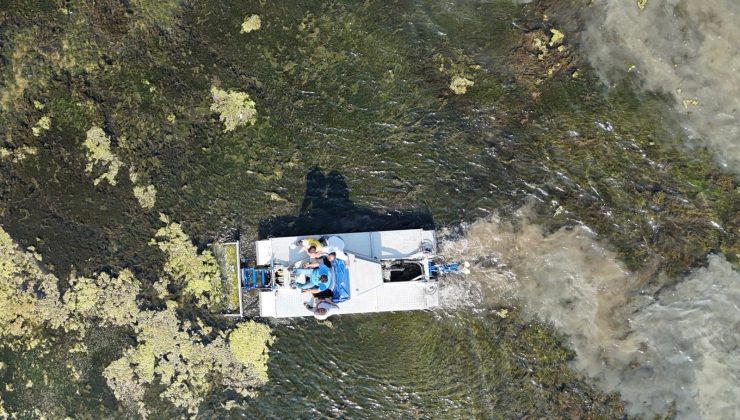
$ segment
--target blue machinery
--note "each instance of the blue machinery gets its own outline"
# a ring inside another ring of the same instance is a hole
[[[271,288],[271,280],[270,267],[246,267],[242,269],[242,273],[241,280],[242,286],[245,290],[262,289],[267,289]]]
[[[429,265],[429,272],[432,277],[440,274],[455,273],[462,271],[461,263],[454,263],[436,264],[430,260]]]

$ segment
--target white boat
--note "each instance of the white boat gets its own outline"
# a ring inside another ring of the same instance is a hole
[[[259,314],[263,317],[284,318],[314,316],[312,295],[291,286],[298,279],[291,269],[308,259],[308,255],[297,243],[304,239],[328,238],[343,244],[343,251],[348,257],[347,269],[336,273],[333,285],[335,306],[331,315],[399,311],[422,310],[440,306],[437,282],[438,274],[459,270],[458,264],[436,264],[436,239],[434,230],[409,229],[401,230],[271,238],[256,242],[256,267],[238,268],[241,292],[256,289],[259,294]],[[239,294],[240,314],[244,313],[243,300]],[[335,262],[334,266],[345,266]]]

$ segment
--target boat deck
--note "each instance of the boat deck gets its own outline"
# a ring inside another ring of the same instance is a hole
[[[439,296],[435,285],[422,281],[392,282],[383,282],[381,267],[379,263],[350,256],[350,276],[351,298],[339,304],[335,314],[367,313],[394,311],[420,310],[439,306]],[[283,285],[274,291],[260,291],[260,316],[282,318],[312,316],[312,311],[305,307],[304,303],[311,301],[311,295]]]
[[[425,268],[428,263],[428,255],[421,250],[425,246],[431,253],[436,247],[434,231],[418,229],[404,230],[336,234],[344,241],[344,250],[349,256],[350,299],[339,304],[334,314],[368,313],[394,311],[420,310],[438,306],[440,301],[435,283],[422,280],[391,282],[384,282],[381,260],[418,260]],[[260,316],[282,318],[312,316],[312,311],[306,307],[304,303],[312,301],[311,295],[292,288],[287,283],[272,290],[263,290],[259,292]],[[258,241],[256,245],[257,256],[256,261],[258,265],[266,266],[272,263],[286,267],[291,267],[308,256],[295,243],[301,239],[318,237],[314,235],[274,238]]]

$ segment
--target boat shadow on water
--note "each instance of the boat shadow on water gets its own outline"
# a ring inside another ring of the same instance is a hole
[[[348,187],[343,175],[336,171],[325,172],[316,167],[307,172],[305,193],[298,216],[278,216],[262,221],[259,226],[259,239],[278,237],[315,234],[342,233],[420,228],[433,229],[435,225],[429,208],[420,209],[402,210],[397,209],[381,211],[356,205],[351,199]]]

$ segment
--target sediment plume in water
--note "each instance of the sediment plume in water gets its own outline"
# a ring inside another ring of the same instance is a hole
[[[453,295],[476,299],[478,304],[518,306],[527,314],[545,319],[568,337],[575,352],[574,367],[591,378],[604,390],[620,392],[630,414],[650,416],[675,412],[679,418],[739,418],[740,403],[735,397],[740,391],[740,338],[736,335],[740,322],[740,275],[721,255],[710,255],[708,267],[697,269],[678,281],[663,281],[676,284],[664,289],[654,296],[646,291],[650,274],[634,273],[627,270],[587,227],[577,226],[548,233],[536,224],[529,222],[525,212],[513,224],[496,217],[478,221],[467,227],[464,238],[445,244],[443,254],[450,259],[465,259],[471,262],[471,274],[459,280]],[[447,306],[460,307],[459,299],[449,298]],[[469,284],[474,296],[459,293]]]
[[[681,117],[681,123],[694,144],[707,145],[715,154],[721,165],[736,174],[740,174],[740,45],[737,41],[740,37],[740,2],[733,0],[667,0],[642,2],[609,0],[595,3],[591,8],[583,36],[583,45],[586,55],[608,85],[629,76],[641,81],[646,89],[665,92],[676,98],[675,108]]]

